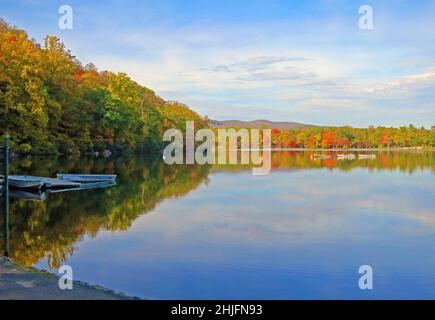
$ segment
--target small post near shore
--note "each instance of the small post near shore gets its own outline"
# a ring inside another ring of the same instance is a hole
[[[0,154],[1,174],[2,178],[1,189],[3,218],[4,226],[3,230],[4,242],[4,254],[7,258],[9,255],[9,183],[8,179],[9,169],[9,136],[6,134],[3,138],[3,144],[0,148]]]

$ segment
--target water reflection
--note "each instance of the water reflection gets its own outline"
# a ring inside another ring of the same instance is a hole
[[[388,171],[398,170],[402,172],[412,173],[418,170],[426,169],[435,170],[434,158],[435,152],[377,152],[375,159],[358,159],[350,160],[337,158],[337,153],[333,152],[325,152],[321,153],[315,152],[281,151],[272,152],[271,165],[273,169],[295,170],[312,169],[327,169],[345,171],[349,171],[359,168],[366,168],[370,171],[381,170],[390,170]],[[248,165],[215,165],[214,168],[223,168],[227,171],[242,171],[248,168],[253,168],[252,164]],[[359,155],[374,154],[370,153],[360,152]],[[315,158],[320,155],[325,155],[325,158]]]
[[[10,255],[17,262],[28,266],[33,265],[41,258],[47,257],[51,268],[58,268],[74,251],[74,243],[81,240],[84,233],[94,237],[101,228],[113,231],[126,231],[137,217],[152,210],[159,202],[166,198],[181,196],[194,189],[207,178],[209,169],[205,166],[166,166],[158,159],[129,158],[110,161],[76,160],[70,161],[62,160],[57,162],[44,159],[31,161],[27,159],[22,162],[17,162],[12,171],[27,174],[46,176],[54,176],[56,172],[118,174],[118,185],[113,188],[102,190],[90,190],[72,191],[67,193],[32,196],[45,201],[19,201],[12,199],[10,211],[14,213],[10,217],[10,240],[12,249]],[[20,196],[28,196],[17,190]]]
[[[44,265],[54,270],[65,262],[78,264],[82,271],[82,279],[140,296],[164,298],[269,298],[310,297],[304,290],[326,283],[326,274],[315,281],[309,276],[297,295],[284,292],[282,285],[295,282],[287,274],[319,274],[319,267],[333,270],[344,252],[355,263],[371,261],[384,273],[391,269],[382,258],[387,253],[378,247],[368,252],[367,247],[382,244],[390,252],[405,248],[411,249],[414,262],[431,261],[427,267],[435,267],[428,240],[435,240],[434,190],[431,181],[435,168],[434,153],[378,153],[376,159],[338,160],[334,158],[316,159],[306,152],[273,152],[272,157],[272,173],[266,177],[253,177],[249,165],[183,166],[167,166],[158,158],[129,157],[112,160],[67,160],[27,159],[13,164],[13,173],[52,176],[59,172],[81,173],[118,174],[117,187],[100,190],[89,190],[58,194],[47,194],[45,201],[11,199],[10,234],[10,257],[23,265]],[[261,279],[264,293],[259,292],[252,278],[245,276],[233,280],[235,270],[252,272],[252,276]],[[159,271],[178,283],[156,281],[151,275]],[[97,260],[109,262],[109,266],[100,266],[105,275],[96,273],[88,265],[98,264]],[[435,294],[435,282],[428,282],[423,289]],[[186,281],[194,281],[196,287],[186,290]],[[342,270],[348,278],[347,262],[343,262]],[[414,266],[408,261],[405,266],[409,274]],[[355,250],[366,258],[359,262]],[[323,255],[328,251],[333,257],[332,261]],[[88,251],[76,248],[80,242]],[[119,283],[112,279],[117,276],[124,280]],[[392,253],[390,260],[401,260]],[[108,239],[107,232],[118,236]],[[429,250],[423,254],[419,251],[425,248]],[[151,213],[152,219],[143,218]],[[121,276],[119,268],[125,268]],[[406,237],[406,242],[397,237]],[[417,243],[420,249],[412,248]]]

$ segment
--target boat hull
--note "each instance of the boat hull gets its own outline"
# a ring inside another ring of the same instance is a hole
[[[20,189],[39,189],[62,188],[67,188],[80,187],[81,184],[76,182],[68,181],[57,179],[40,177],[26,176],[9,176],[9,186],[13,188]]]
[[[43,185],[43,180],[42,178],[38,178],[23,176],[9,176],[8,178],[9,186],[14,188],[23,189],[41,189]]]
[[[115,181],[117,176],[115,175],[109,175],[87,174],[57,174],[57,178],[60,179],[67,181],[71,181],[75,182],[86,183],[102,182],[111,181]]]
[[[358,159],[370,159],[368,160],[372,159],[376,159],[376,155],[360,155],[359,154]]]

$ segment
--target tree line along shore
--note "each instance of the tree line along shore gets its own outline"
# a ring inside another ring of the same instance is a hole
[[[271,129],[271,144],[272,148],[295,149],[293,148],[308,149],[323,149],[327,150],[342,149],[350,149],[369,150],[376,149],[413,150],[427,150],[435,148],[435,126],[430,129],[423,128],[417,128],[412,125],[396,128],[390,128],[381,126],[377,127],[361,128],[354,128],[349,126],[337,127],[321,127],[285,130]]]

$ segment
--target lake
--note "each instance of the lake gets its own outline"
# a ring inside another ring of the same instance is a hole
[[[272,153],[272,172],[266,176],[253,176],[250,165],[209,166],[167,165],[159,158],[134,156],[114,159],[23,159],[12,163],[12,174],[27,174],[52,177],[57,173],[94,173],[117,174],[117,186],[106,189],[47,194],[44,201],[32,201],[12,198],[10,206],[10,255],[16,262],[55,273],[62,264],[73,266],[74,279],[103,286],[130,295],[153,299],[397,299],[435,298],[435,191],[434,183],[435,152],[380,152],[375,159],[354,160],[312,159],[309,152],[281,152]],[[374,276],[374,290],[361,290],[357,284],[361,275],[357,272],[361,265],[371,265]]]

